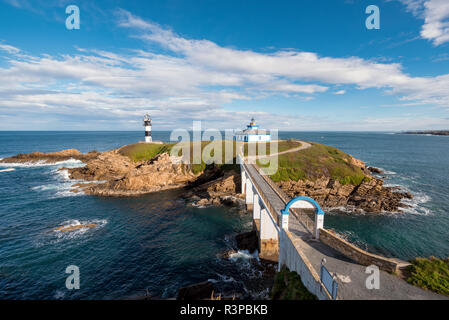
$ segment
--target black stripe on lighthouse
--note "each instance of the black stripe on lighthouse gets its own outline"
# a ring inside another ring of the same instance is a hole
[[[145,136],[151,136],[151,131],[145,131]]]

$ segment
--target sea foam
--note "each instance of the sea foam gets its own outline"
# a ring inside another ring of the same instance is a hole
[[[25,168],[34,167],[43,167],[58,166],[62,166],[70,168],[80,167],[85,165],[82,161],[78,160],[72,158],[64,161],[60,161],[52,163],[49,163],[45,161],[41,160],[35,162],[13,163],[0,163],[0,167],[21,167]]]

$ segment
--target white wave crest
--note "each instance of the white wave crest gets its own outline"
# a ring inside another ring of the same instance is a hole
[[[219,280],[215,279],[209,279],[207,280],[213,283],[224,282],[228,283],[232,282],[236,282],[236,280],[231,276],[224,275],[219,273],[217,273],[217,275],[220,279]]]
[[[83,166],[86,164],[81,161],[72,158],[64,161],[60,161],[52,163],[48,163],[48,162],[42,160],[34,162],[14,163],[0,163],[0,167],[20,167],[24,168],[35,167],[41,167],[58,166],[62,166],[72,168]]]
[[[35,187],[30,188],[34,191],[41,192],[47,192],[51,191],[53,194],[50,199],[58,198],[71,197],[85,195],[83,192],[73,192],[76,188],[73,187],[73,185],[82,181],[72,180],[70,179],[69,174],[67,170],[62,170],[56,169],[52,171],[56,178],[56,182],[44,185],[35,186]]]
[[[82,221],[75,219],[71,220],[68,220],[62,223],[58,228],[65,229],[70,227],[74,227],[84,225],[88,225],[95,224],[96,226],[92,228],[86,227],[81,228],[73,230],[74,231],[68,231],[69,232],[76,232],[80,231],[83,233],[91,229],[97,229],[102,227],[107,224],[107,220],[105,219],[100,220],[98,219],[88,220]],[[53,231],[56,233],[66,233],[67,231],[65,231],[54,229]]]
[[[238,250],[238,251],[229,255],[229,259],[233,261],[242,260],[246,260],[255,259],[259,260],[259,255],[257,250],[256,249],[252,255],[248,250]]]
[[[401,211],[405,213],[420,215],[427,215],[431,214],[431,210],[421,205],[430,201],[431,197],[426,194],[422,192],[418,193],[414,193],[412,192],[415,196],[411,199],[403,199],[401,202],[410,207],[406,208],[401,208]]]
[[[109,222],[105,219],[80,220],[74,219],[65,221],[60,225],[56,227],[53,227],[35,241],[34,244],[36,247],[40,247],[59,243],[63,241],[68,241],[75,240],[81,237],[86,234],[89,234],[98,230],[104,227],[108,223]],[[96,226],[92,228],[81,228],[68,231],[54,230],[61,227],[66,228],[72,226],[82,225],[86,225],[89,224],[96,224]]]
[[[8,172],[15,171],[15,169],[13,168],[6,168],[8,169],[4,169],[0,170],[0,172]]]
[[[382,174],[375,174],[378,175],[397,175],[397,173],[393,171],[387,170],[381,167],[374,167],[382,171]]]

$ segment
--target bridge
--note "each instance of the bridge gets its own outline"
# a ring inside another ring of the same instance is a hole
[[[324,229],[324,221],[325,213],[314,200],[306,197],[289,198],[269,177],[265,175],[257,165],[255,159],[245,159],[239,156],[238,161],[241,171],[241,188],[248,210],[252,211],[253,224],[259,238],[259,257],[263,259],[278,262],[278,270],[285,265],[289,270],[297,272],[306,288],[320,300],[353,299],[447,299],[447,298],[429,291],[410,285],[398,276],[403,268],[410,264],[403,261],[384,257],[367,252],[342,239],[330,230]],[[378,270],[378,282],[372,279],[377,271]],[[308,212],[312,212],[314,219],[310,218]]]

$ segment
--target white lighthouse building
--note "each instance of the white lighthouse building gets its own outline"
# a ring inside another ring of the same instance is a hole
[[[271,140],[271,134],[268,134],[266,130],[264,129],[259,129],[259,125],[256,122],[254,118],[252,118],[250,123],[245,130],[236,132],[235,137],[236,141],[249,142],[270,142]]]
[[[144,117],[143,122],[144,120],[145,134],[145,141],[146,143],[150,143],[152,142],[151,129],[152,125],[151,123],[151,119],[149,115],[147,113]]]

